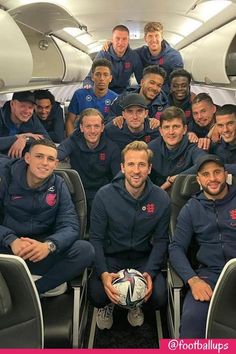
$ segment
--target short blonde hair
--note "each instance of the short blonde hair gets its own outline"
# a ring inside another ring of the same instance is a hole
[[[81,113],[78,118],[80,124],[82,125],[83,123],[84,117],[96,116],[96,115],[100,117],[103,124],[104,122],[104,118],[102,113],[98,110],[94,108],[88,108],[84,109]]]
[[[129,151],[144,151],[147,153],[148,159],[148,164],[150,165],[152,160],[153,154],[152,150],[149,149],[147,144],[143,141],[134,141],[130,143],[122,150],[121,155],[121,159],[123,164],[125,159],[125,154]]]
[[[157,31],[163,33],[163,27],[162,23],[158,22],[149,22],[145,25],[144,30],[144,35],[146,36],[149,32],[153,32]]]

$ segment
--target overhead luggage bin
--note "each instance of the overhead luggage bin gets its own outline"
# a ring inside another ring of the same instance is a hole
[[[92,64],[92,61],[88,54],[87,54],[67,43],[55,37],[53,37],[53,38],[59,49],[64,59],[65,66],[65,70],[64,75],[62,79],[62,82],[79,82],[83,80],[86,76],[90,69]]]
[[[30,84],[36,84],[34,83],[43,84],[49,84],[60,83],[65,73],[65,64],[61,53],[55,43],[49,35],[45,37],[40,33],[22,24],[19,25],[26,39],[31,50],[32,55],[33,59],[33,70],[32,75],[30,79]]]
[[[0,26],[1,30],[0,43],[1,52],[0,59],[0,90],[6,90],[10,87],[14,85],[14,87],[20,86],[27,85],[32,76],[33,66],[33,61],[31,51],[29,46],[23,34],[18,26],[13,19],[7,12],[0,9]]]
[[[214,31],[181,50],[181,54],[184,60],[186,70],[191,72],[194,81],[212,85],[216,84],[225,87],[236,87],[236,20],[233,21]]]
[[[81,28],[81,24],[62,6],[45,2],[39,2],[37,3],[31,3],[15,7],[7,12],[13,17],[8,15],[20,31],[23,38],[31,52],[31,71],[28,80],[28,87],[33,89],[48,86],[60,85],[63,83],[81,82],[89,71],[92,63],[90,56],[80,49],[74,44],[69,43],[65,40],[60,38],[61,33],[67,34],[63,30],[64,27],[73,26],[77,28]],[[81,44],[72,37],[79,47]],[[19,70],[20,65],[18,63],[15,67]]]

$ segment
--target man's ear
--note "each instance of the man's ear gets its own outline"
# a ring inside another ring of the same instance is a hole
[[[24,159],[27,164],[29,164],[30,160],[30,153],[28,152],[26,152],[24,156]]]
[[[196,179],[196,180],[200,187],[201,187],[200,179],[199,178],[197,174]]]
[[[150,163],[149,168],[148,174],[150,174],[152,169],[152,163],[151,165]]]
[[[123,163],[120,164],[121,170],[121,172],[124,173],[124,167]]]

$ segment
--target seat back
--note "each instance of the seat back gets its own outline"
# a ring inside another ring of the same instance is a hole
[[[171,238],[173,237],[177,222],[177,219],[180,211],[184,205],[192,195],[197,193],[200,189],[199,185],[196,180],[196,175],[183,175],[179,174],[176,178],[174,183],[171,189],[171,193],[170,197],[171,201],[171,209],[170,230]]]
[[[170,230],[170,236],[172,240],[174,233],[176,227],[178,215],[180,211],[184,205],[192,196],[200,191],[200,187],[196,179],[196,175],[181,175],[180,173],[177,177],[173,185],[171,193],[171,207]],[[193,240],[189,248],[188,253],[188,257],[193,267],[197,267],[196,255],[198,248],[197,244]]]
[[[215,288],[210,303],[208,313],[206,329],[206,338],[236,338],[236,320],[235,322],[236,314],[236,285],[236,257],[227,262],[222,271]]]
[[[86,294],[85,290],[86,288],[85,282],[87,273],[86,271],[80,276],[71,282],[69,283],[73,289],[57,297],[45,298],[41,299],[45,325],[44,339],[46,348],[59,348],[78,347],[82,341],[80,328],[86,321],[85,315],[83,316],[84,311],[87,305],[87,298],[81,294]],[[55,170],[55,173],[63,178],[69,190],[78,217],[80,228],[80,239],[84,239],[86,230],[87,218],[87,208],[85,192],[79,174],[73,169],[62,168]]]
[[[195,194],[200,191],[200,189],[199,185],[196,180],[196,175],[180,175],[182,174],[178,175],[172,187],[171,194],[170,199],[171,197],[171,209],[170,230],[170,234],[171,238],[173,237],[177,222],[177,218],[180,211],[184,205],[193,194]]]
[[[54,171],[56,174],[61,176],[64,180],[70,192],[72,200],[74,204],[79,221],[80,227],[80,237],[82,240],[85,236],[87,221],[87,206],[86,197],[82,182],[78,173],[78,172],[72,169],[58,169]]]
[[[37,290],[31,277],[28,267],[22,258],[12,255],[0,254],[0,348],[42,348],[44,343],[43,338],[43,323],[41,306]]]

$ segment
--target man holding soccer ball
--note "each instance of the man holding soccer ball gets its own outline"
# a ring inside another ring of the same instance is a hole
[[[91,211],[90,240],[95,249],[96,257],[94,269],[89,284],[89,294],[90,300],[95,307],[99,308],[97,316],[97,325],[99,329],[111,329],[113,322],[113,313],[114,305],[119,303],[120,296],[119,292],[112,282],[119,277],[118,271],[131,268],[140,271],[148,284],[145,296],[145,304],[153,310],[158,309],[165,305],[167,297],[165,279],[162,274],[161,270],[166,259],[168,242],[168,231],[170,212],[170,201],[167,193],[151,182],[148,176],[151,170],[152,153],[145,142],[135,141],[126,146],[122,153],[121,172],[113,179],[111,183],[101,188],[96,194]],[[128,321],[133,326],[141,326],[145,320],[141,307],[133,307],[128,312]]]

